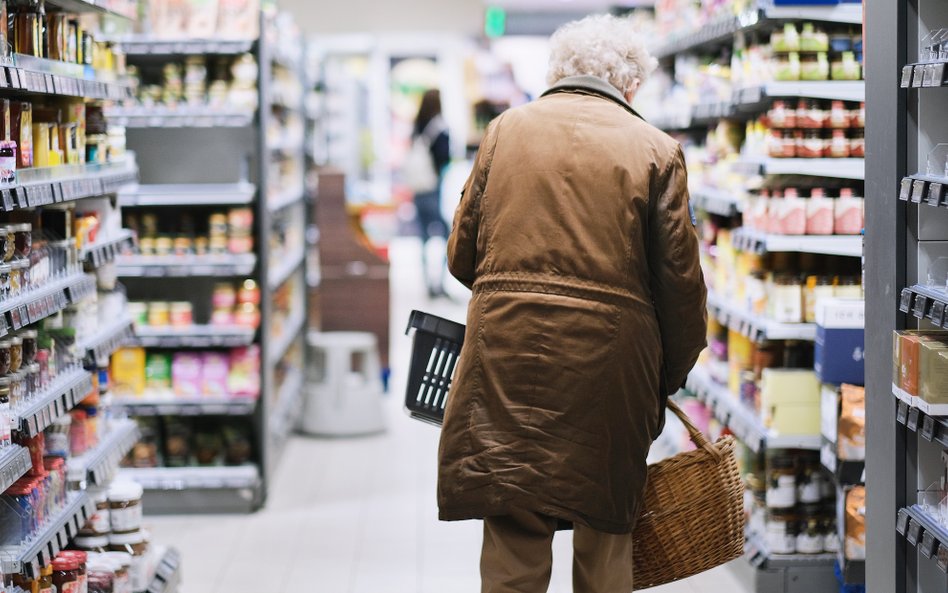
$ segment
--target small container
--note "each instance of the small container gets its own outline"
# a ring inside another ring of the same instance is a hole
[[[792,508],[786,509],[770,509],[767,516],[765,538],[770,552],[776,554],[792,554],[796,552],[796,544],[798,529],[798,517]]]
[[[28,366],[34,363],[37,351],[37,345],[38,333],[36,330],[28,329],[21,332],[19,336],[22,340],[22,364]]]
[[[793,457],[788,455],[775,455],[769,458],[770,466],[767,478],[766,504],[769,509],[787,509],[792,508],[797,504],[796,471]]]
[[[253,279],[247,279],[241,284],[237,294],[237,302],[242,304],[249,303],[255,305],[260,305],[261,294],[258,284]]]
[[[835,201],[834,216],[834,233],[840,235],[857,235],[861,233],[864,226],[864,198],[854,196],[852,190],[848,188],[843,188],[840,192],[840,197]]]
[[[226,236],[217,236],[210,239],[208,251],[209,255],[224,255],[228,254],[228,240]]]
[[[10,372],[7,376],[10,382],[11,401],[22,402],[27,401],[27,392],[25,380],[26,373],[21,370],[16,372]]]
[[[209,252],[209,242],[207,237],[200,236],[202,237],[196,237],[194,241],[194,251],[195,255],[200,256],[207,255]]]
[[[11,345],[9,340],[0,340],[0,375],[5,375],[10,372],[11,358]]]
[[[179,236],[174,239],[173,244],[173,251],[176,256],[187,256],[193,254],[193,244],[192,239],[186,236]]]
[[[173,255],[173,241],[170,237],[164,236],[156,238],[154,245],[155,251],[155,255],[160,257]]]
[[[850,157],[850,143],[845,131],[837,129],[838,130],[833,130],[832,139],[829,146],[828,156],[834,158],[846,158]]]
[[[816,315],[817,303],[822,300],[834,297],[834,277],[825,275],[821,276],[813,275],[808,277],[806,282],[805,305],[805,323],[816,323]]]
[[[228,231],[228,218],[226,214],[220,213],[210,214],[209,221],[209,233],[212,240],[215,238],[226,238]]]
[[[77,550],[65,550],[60,553],[61,557],[73,558],[76,562],[78,566],[78,593],[88,593],[87,563],[88,557],[85,551]]]
[[[796,156],[802,158],[823,158],[828,143],[822,137],[821,130],[807,130],[803,135],[802,141],[797,144],[796,151]]]
[[[784,193],[784,197],[783,206],[781,210],[780,234],[791,235],[802,235],[806,233],[807,211],[807,200],[800,197],[795,188],[787,188]]]
[[[255,328],[259,326],[261,317],[260,312],[256,305],[249,303],[245,303],[240,305],[239,305],[234,314],[233,322],[238,325]]]
[[[831,103],[829,122],[829,127],[836,129],[845,129],[850,127],[852,123],[852,119],[850,115],[850,111],[846,109],[843,101],[836,100]]]
[[[129,574],[132,591],[145,591],[148,587],[148,578],[147,561],[148,543],[144,533],[139,530],[125,533],[113,533],[110,537],[110,551],[127,553],[131,559]]]
[[[0,299],[12,298],[12,289],[11,280],[12,266],[9,264],[0,264]]]
[[[850,133],[849,143],[850,149],[850,156],[854,158],[865,158],[865,136],[863,130],[859,129],[860,130],[855,130]]]
[[[27,370],[26,389],[28,399],[31,398],[39,393],[42,387],[40,381],[40,366],[38,362],[31,363]]]
[[[138,244],[139,248],[139,253],[144,256],[151,256],[155,255],[155,239],[151,237],[144,237],[140,239]]]
[[[7,184],[15,183],[16,179],[17,160],[16,151],[17,147],[16,142],[7,140],[8,141],[0,141],[0,183]]]
[[[96,510],[83,527],[79,534],[82,536],[96,538],[102,538],[95,541],[100,544],[101,550],[91,550],[80,545],[81,549],[89,551],[106,551],[109,544],[108,536],[111,531],[110,514],[110,504],[108,498],[108,492],[103,490],[96,493],[94,498],[96,503]],[[76,544],[81,544],[77,539]]]
[[[51,593],[53,590],[53,568],[50,564],[40,569],[39,590],[40,593]]]
[[[23,360],[23,341],[21,337],[17,336],[14,336],[9,339],[11,356],[10,357],[10,372],[15,373],[20,370]]]
[[[15,234],[13,230],[13,225],[0,225],[0,256],[4,263],[9,262],[13,259],[15,252]]]
[[[815,188],[811,190],[811,194],[807,204],[807,213],[806,234],[811,235],[832,235],[834,223],[834,204],[832,199],[827,197],[823,189],[819,188]]]
[[[127,310],[134,324],[140,327],[145,327],[149,325],[148,304],[143,302],[129,302],[127,305]]]
[[[769,122],[771,128],[784,129],[794,128],[796,121],[796,114],[794,109],[787,109],[786,102],[779,100],[775,100],[771,109],[768,115]]]
[[[132,590],[131,577],[132,556],[126,552],[120,552],[108,551],[103,556],[113,563],[115,577],[114,580],[114,593],[124,592],[125,593],[131,593]]]
[[[151,302],[148,306],[148,326],[163,327],[170,325],[171,321],[170,310],[170,305],[166,302]]]
[[[15,238],[15,256],[23,258],[28,258],[32,251],[32,225],[28,223],[12,224]]]
[[[57,593],[80,593],[79,570],[79,563],[76,558],[68,556],[58,556],[53,560],[52,567],[53,570],[52,577],[54,589]]]
[[[108,533],[101,535],[83,535],[82,530],[79,535],[73,540],[72,545],[81,551],[98,553],[102,553],[110,551],[110,541]]]
[[[141,500],[143,493],[142,486],[133,482],[115,481],[110,488],[108,496],[110,508],[110,522],[113,535],[138,532],[141,526],[142,514]]]
[[[820,554],[824,552],[824,543],[825,539],[820,518],[815,516],[808,516],[801,522],[796,540],[796,553],[803,554]]]
[[[244,254],[252,252],[254,243],[252,235],[246,235],[232,236],[227,239],[227,248],[230,254]]]
[[[11,443],[11,425],[12,405],[10,399],[10,392],[9,385],[4,386],[0,386],[0,450]]]
[[[801,323],[803,319],[803,286],[798,277],[792,274],[783,274],[776,277],[772,289],[771,297],[768,301],[772,307],[772,314],[774,321],[781,323]]]
[[[234,307],[237,302],[237,293],[234,288],[230,283],[217,283],[212,294],[212,306],[215,308],[225,308],[229,309]]]
[[[192,304],[189,302],[173,302],[170,306],[170,325],[173,327],[186,327],[193,324],[193,315]]]
[[[807,504],[813,504],[821,502],[823,477],[818,470],[811,466],[803,467],[803,470],[798,478],[797,489],[797,498],[800,503]]]

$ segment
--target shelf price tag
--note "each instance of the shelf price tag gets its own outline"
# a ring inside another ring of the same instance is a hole
[[[912,82],[911,84],[912,88],[922,88],[924,81],[925,65],[914,65],[914,72]]]
[[[928,531],[923,532],[921,542],[919,546],[919,550],[924,557],[931,558],[936,544],[933,535]]]
[[[914,294],[910,288],[906,288],[902,290],[900,299],[899,310],[903,313],[909,313],[911,307],[913,295]]]
[[[919,418],[919,410],[914,407],[909,409],[908,416],[906,424],[909,429],[913,431],[917,431],[918,424]]]
[[[935,425],[934,417],[926,415],[923,420],[921,432],[921,436],[928,441],[932,441],[934,433]]]
[[[932,86],[938,87],[944,84],[945,80],[946,62],[939,62],[932,65]]]
[[[900,86],[906,89],[911,87],[914,69],[914,65],[907,65],[903,67]]]
[[[942,326],[945,320],[945,314],[946,304],[943,302],[937,301],[933,303],[931,311],[931,318],[933,323],[937,326]]]
[[[925,87],[931,87],[936,86],[934,83],[934,70],[932,64],[929,64],[924,67],[924,76],[922,86]]]
[[[913,181],[912,187],[911,202],[918,204],[922,202],[925,196],[927,185],[927,181],[917,179]]]
[[[922,531],[921,524],[914,519],[915,518],[910,518],[908,528],[906,534],[905,533],[906,538],[913,546],[917,546],[919,539],[920,532]]]
[[[944,572],[948,572],[948,547],[942,542],[936,542],[937,547],[934,555],[936,559],[936,564],[939,569]]]
[[[940,204],[944,194],[944,187],[943,183],[933,182],[930,185],[927,200],[929,205],[937,207]]]
[[[910,177],[906,177],[902,179],[900,186],[899,200],[907,202],[910,198],[911,194],[913,179]]]
[[[928,306],[929,299],[925,296],[917,293],[915,300],[913,312],[914,316],[919,319],[924,319]]]

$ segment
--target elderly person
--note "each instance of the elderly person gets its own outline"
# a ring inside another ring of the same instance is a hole
[[[548,90],[538,101],[503,113],[488,128],[457,210],[448,247],[449,271],[472,290],[466,337],[445,417],[439,455],[438,499],[441,520],[485,519],[481,569],[483,593],[546,592],[551,574],[551,541],[559,525],[573,525],[575,593],[629,593],[633,587],[632,532],[646,484],[648,448],[662,430],[666,397],[681,386],[706,342],[705,286],[699,265],[698,240],[689,212],[685,162],[679,144],[641,118],[629,104],[656,63],[626,20],[596,15],[564,26],[553,35]]]

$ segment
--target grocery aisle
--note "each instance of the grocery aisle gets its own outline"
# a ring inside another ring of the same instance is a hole
[[[319,440],[296,436],[289,442],[264,510],[249,516],[148,517],[153,539],[176,546],[183,556],[184,593],[256,593],[264,581],[271,590],[287,590],[291,585],[318,593],[473,593],[479,589],[477,567],[481,526],[480,522],[438,523],[435,501],[437,430],[408,419],[401,411],[400,398],[410,354],[410,339],[403,335],[404,322],[412,306],[455,319],[463,319],[465,306],[444,301],[428,302],[417,268],[419,242],[405,238],[392,244],[393,391],[384,399],[389,429],[385,434],[369,438]],[[742,592],[749,589],[736,574],[747,566],[739,560],[734,567],[720,568],[684,583],[653,590],[658,593]],[[556,565],[551,593],[571,592],[569,567],[570,533],[559,534],[555,543]]]

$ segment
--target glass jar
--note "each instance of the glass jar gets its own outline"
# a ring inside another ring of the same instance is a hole
[[[839,278],[838,284],[835,287],[834,296],[838,298],[855,299],[859,299],[863,298],[863,292],[859,276],[845,276]]]
[[[0,141],[0,183],[8,184],[15,183],[16,177],[16,142],[12,141]]]
[[[17,336],[13,336],[8,340],[10,344],[10,372],[15,373],[20,370],[23,360],[23,341],[21,337]]]
[[[0,225],[0,257],[5,264],[13,259],[15,252],[15,236],[12,225]]]
[[[246,279],[240,286],[237,296],[237,301],[240,303],[250,303],[256,305],[260,304],[261,293],[257,282],[251,279]]]
[[[113,534],[120,534],[138,532],[141,526],[142,514],[141,500],[143,493],[142,485],[132,482],[114,482],[109,490],[108,496],[110,511],[110,523]]]
[[[233,322],[238,325],[253,328],[257,328],[259,325],[261,317],[260,312],[256,305],[249,303],[244,303],[237,308],[234,315]]]
[[[796,539],[796,552],[802,554],[819,554],[824,552],[824,534],[819,517],[806,515],[804,520],[800,524],[798,533]]]
[[[173,255],[173,240],[167,236],[161,236],[156,239],[154,243],[155,249],[155,255],[161,257]]]
[[[82,535],[83,531],[80,531],[80,535],[76,536],[73,541],[73,545],[80,550],[87,552],[103,553],[109,551],[110,540],[107,531],[105,534],[87,535]],[[88,528],[88,524],[92,522],[91,520],[84,529],[84,531]]]
[[[74,559],[78,567],[78,593],[88,593],[87,567],[86,564],[88,559],[87,555],[84,551],[76,550],[65,550],[60,553],[60,556]]]
[[[138,244],[139,248],[139,253],[144,256],[150,256],[155,255],[155,239],[152,237],[144,237],[140,239]]]
[[[27,398],[31,398],[37,395],[41,391],[40,374],[40,363],[34,362],[27,367],[26,386],[26,392]]]
[[[132,593],[130,574],[132,563],[132,556],[126,552],[120,552],[108,551],[103,556],[113,563],[114,575],[114,593]]]
[[[15,254],[17,257],[28,258],[32,250],[32,225],[28,223],[22,223],[11,225],[14,233],[15,249]]]
[[[170,305],[166,302],[151,302],[148,307],[148,325],[156,327],[162,327],[170,325]]]
[[[19,272],[20,288],[21,292],[26,292],[34,288],[34,281],[32,275],[32,271],[28,260],[24,259],[25,260],[14,260],[11,264],[14,270]]]
[[[792,554],[796,552],[796,544],[798,529],[798,517],[792,508],[782,509],[773,508],[768,510],[765,535],[766,542],[770,552],[776,554]]]
[[[829,145],[829,152],[828,156],[832,158],[848,158],[850,155],[850,143],[844,130],[833,130],[832,138]]]
[[[816,313],[817,305],[820,301],[834,296],[834,278],[831,276],[824,276],[814,275],[807,277],[805,303],[805,323],[816,323]]]
[[[209,234],[212,241],[216,238],[226,237],[228,230],[228,222],[227,215],[222,213],[210,214],[209,221]]]
[[[822,137],[821,130],[809,130],[805,132],[803,140],[797,147],[797,152],[796,156],[803,158],[822,158],[827,147],[827,143]]]
[[[11,345],[9,340],[0,340],[0,375],[5,375],[10,372],[11,360]]]
[[[766,504],[768,508],[775,509],[793,508],[797,503],[796,470],[793,457],[784,453],[778,453],[768,457],[769,468],[767,474],[767,481]]]
[[[51,565],[48,565],[41,568],[39,583],[39,593],[53,593],[53,569]]]
[[[210,238],[208,254],[212,255],[226,255],[228,252],[228,241],[226,236],[220,236]]]
[[[189,302],[174,302],[170,304],[170,325],[174,327],[186,327],[193,324],[193,313],[192,304]]]
[[[173,247],[174,255],[179,256],[185,256],[193,254],[193,247],[192,238],[185,236],[177,236],[173,242]]]
[[[76,558],[67,556],[58,556],[53,560],[52,567],[52,578],[56,593],[80,593],[79,588],[79,564]]]
[[[808,464],[802,468],[798,477],[797,490],[797,498],[800,503],[807,504],[814,504],[820,502],[822,495],[822,489],[823,477],[818,468]]]
[[[849,140],[850,146],[850,156],[854,158],[865,158],[865,138],[864,131],[860,129],[861,130],[855,130],[851,132]]]
[[[829,123],[829,127],[833,128],[842,129],[849,128],[852,122],[852,119],[849,110],[845,108],[843,101],[835,100],[831,104]]]
[[[11,444],[12,440],[10,421],[12,411],[9,388],[0,386],[0,449]]]
[[[92,543],[96,543],[103,549],[94,551],[105,551],[109,544],[107,535],[111,532],[110,513],[110,504],[108,498],[108,492],[103,490],[96,493],[94,498],[96,505],[96,510],[80,531],[80,535],[84,537],[101,538]],[[84,546],[80,546],[84,550],[91,551]],[[78,537],[76,544],[79,545]]]
[[[22,370],[14,373],[11,373],[7,376],[10,381],[10,387],[11,397],[19,402],[25,402],[28,398],[25,381],[25,374]]]
[[[22,267],[18,265],[18,261],[14,261],[9,264],[10,268],[10,272],[9,276],[10,282],[10,295],[13,299],[19,297],[22,293],[23,282],[22,273]]]
[[[0,299],[5,299],[12,298],[12,289],[11,280],[12,266],[9,264],[0,264]]]
[[[110,550],[114,552],[123,552],[129,555],[131,559],[131,564],[129,570],[129,578],[133,591],[145,591],[148,586],[147,558],[148,544],[144,534],[140,529],[126,533],[113,533],[110,537]]]
[[[773,320],[779,323],[801,323],[803,319],[803,286],[798,277],[792,274],[782,274],[775,277],[771,296],[768,300],[772,310]]]
[[[35,330],[30,329],[20,332],[19,336],[22,340],[22,364],[28,366],[33,364],[35,360],[37,349],[38,332]]]
[[[232,285],[228,283],[217,283],[212,294],[212,305],[215,309],[219,308],[230,309],[234,307],[236,303],[237,295]]]

